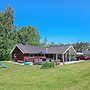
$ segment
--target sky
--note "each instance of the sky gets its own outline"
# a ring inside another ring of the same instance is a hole
[[[35,26],[39,30],[41,37],[41,41],[46,37],[48,41],[48,43],[51,42],[59,43],[57,42],[66,43],[74,43],[83,41],[84,42],[90,42],[90,0],[0,0],[0,11],[4,11],[6,7],[6,6],[10,5],[15,11],[15,25],[17,25],[19,29],[22,26],[30,26],[28,25]]]

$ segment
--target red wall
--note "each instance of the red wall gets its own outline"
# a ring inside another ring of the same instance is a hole
[[[24,54],[20,51],[18,47],[16,47],[12,53],[12,57],[13,61],[16,55],[16,58],[20,59],[18,60],[23,60],[23,61],[27,60],[32,61],[36,61],[40,59],[41,58],[43,58],[43,56],[37,56],[39,55],[32,57],[31,58],[29,54]]]
[[[14,59],[16,55],[16,59],[17,58],[21,60],[24,60],[24,56],[22,52],[17,48],[19,47],[16,47],[12,53],[12,59]]]
[[[43,56],[38,56],[30,57],[29,54],[24,54],[24,61],[25,59],[28,60],[32,62],[33,61],[37,61],[41,58],[43,58]]]

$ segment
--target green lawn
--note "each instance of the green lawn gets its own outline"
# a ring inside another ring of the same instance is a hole
[[[40,66],[26,66],[16,65],[6,62],[1,62],[4,64],[8,66],[10,68],[4,69],[0,69],[0,90],[90,90],[90,61],[86,61],[81,63],[76,64],[60,66],[55,67],[55,69],[40,69]]]

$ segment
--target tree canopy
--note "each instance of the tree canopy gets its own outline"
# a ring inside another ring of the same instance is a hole
[[[16,40],[17,38],[17,43],[27,44],[32,45],[40,45],[40,35],[38,31],[35,27],[30,26],[26,27],[24,26],[19,30],[17,31]]]
[[[18,43],[25,44],[36,45],[40,45],[40,35],[38,29],[32,26],[23,26],[18,30],[16,25],[14,25],[14,11],[9,5],[4,12],[0,12],[0,60],[9,60],[10,58],[10,52],[14,45]]]

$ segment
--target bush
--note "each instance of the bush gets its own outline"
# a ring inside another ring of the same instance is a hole
[[[42,62],[41,68],[43,69],[54,68],[54,62],[44,62],[43,64]]]

